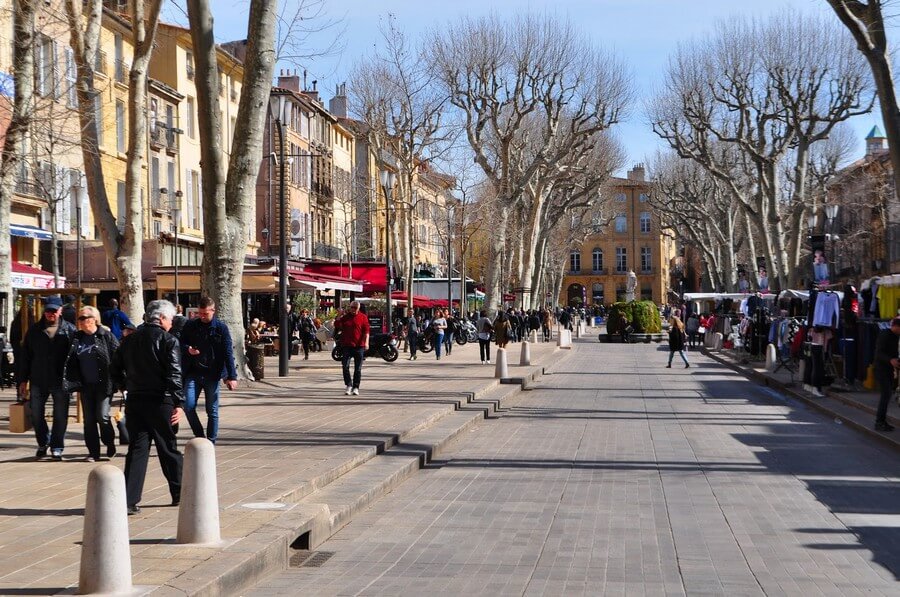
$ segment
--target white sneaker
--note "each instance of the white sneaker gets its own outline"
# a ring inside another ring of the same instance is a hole
[[[490,360],[486,360],[485,363],[486,364],[490,365],[491,364],[492,364]]]
[[[351,395],[352,391],[352,386],[347,385],[345,391],[345,395]]]
[[[360,393],[358,388],[353,388],[352,391],[352,395],[357,395],[357,397]]]

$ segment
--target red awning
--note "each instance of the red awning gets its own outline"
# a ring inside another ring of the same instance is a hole
[[[448,305],[447,299],[432,299],[432,303],[434,307],[439,307],[446,308]],[[453,299],[452,304],[458,306],[460,302],[458,299]]]
[[[415,307],[428,308],[434,306],[434,301],[429,297],[422,295],[413,295],[413,306]],[[391,298],[396,301],[408,302],[408,296],[405,291],[395,291],[391,293]]]
[[[384,263],[365,262],[353,263],[351,272],[351,265],[347,263],[314,262],[305,265],[303,272],[307,274],[319,274],[341,278],[345,278],[352,275],[353,280],[362,283],[362,295],[368,295],[379,293],[384,293],[386,288],[386,268]]]
[[[41,289],[54,288],[54,278],[52,273],[29,265],[13,261],[11,265],[11,286],[14,288],[36,288]],[[61,285],[65,283],[66,277],[60,276],[59,280]]]

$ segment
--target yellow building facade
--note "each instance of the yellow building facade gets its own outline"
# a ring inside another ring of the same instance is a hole
[[[606,304],[624,300],[629,272],[633,271],[636,275],[635,299],[665,303],[667,299],[670,263],[675,254],[675,241],[660,228],[660,221],[649,202],[651,186],[646,180],[643,165],[638,165],[629,171],[626,178],[612,178],[609,184],[609,207],[611,220],[570,250],[559,298],[560,305],[575,307]]]

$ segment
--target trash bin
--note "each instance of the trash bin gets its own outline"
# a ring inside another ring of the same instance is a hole
[[[252,374],[256,380],[260,380],[264,378],[264,345],[247,345],[247,354],[248,366]]]

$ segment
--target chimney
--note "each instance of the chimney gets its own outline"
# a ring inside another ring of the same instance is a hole
[[[334,117],[347,118],[347,108],[346,83],[342,83],[336,86],[336,92],[334,97],[329,102],[329,110]]]
[[[300,92],[300,78],[295,71],[293,74],[288,70],[281,69],[278,79],[278,87],[295,92]]]
[[[639,163],[635,165],[632,169],[628,171],[627,176],[627,180],[641,181],[645,181],[645,170],[644,165]]]
[[[321,104],[318,92],[316,88],[317,86],[317,80],[312,80],[312,89],[304,89],[303,93],[317,103]]]

